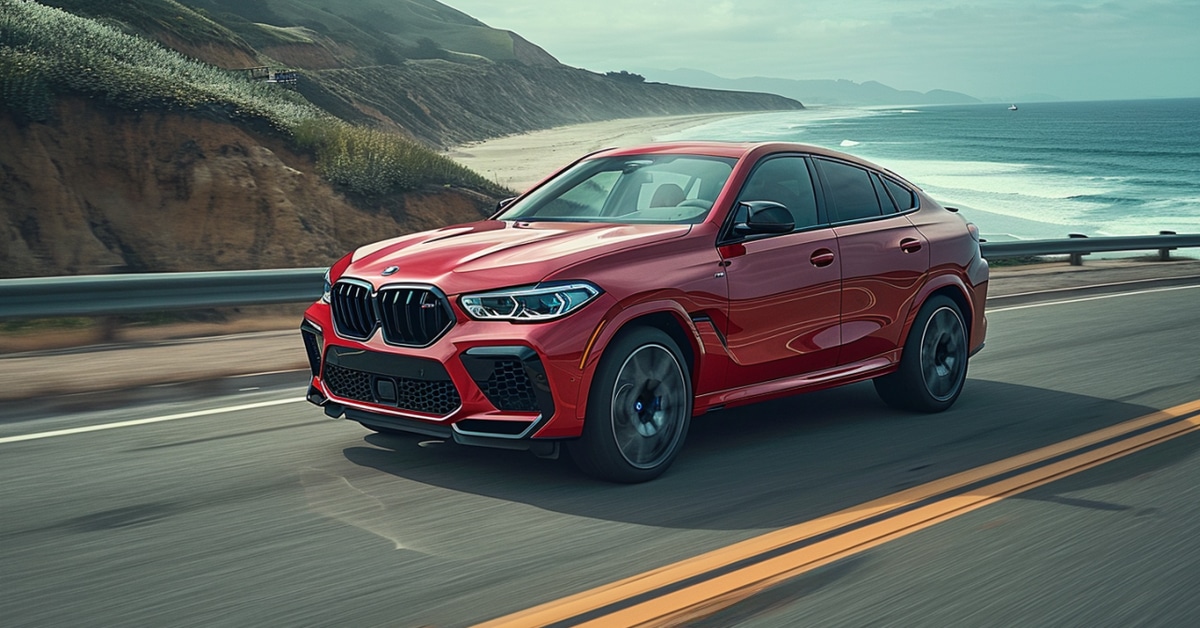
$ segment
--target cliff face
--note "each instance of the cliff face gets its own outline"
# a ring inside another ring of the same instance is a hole
[[[533,66],[511,63],[495,63],[484,66],[471,66],[440,60],[409,61],[397,66],[377,66],[349,69],[314,70],[307,73],[343,100],[363,112],[380,113],[416,137],[429,143],[445,146],[562,125],[620,118],[665,115],[803,109],[801,102],[772,94],[698,89],[664,84],[624,81],[569,66]]]
[[[228,123],[169,113],[127,113],[102,110],[82,101],[67,101],[59,107],[55,123],[20,125],[0,113],[0,249],[0,277],[134,271],[172,271],[314,266],[327,264],[361,244],[397,234],[477,219],[490,213],[491,200],[470,192],[442,189],[412,193],[366,208],[352,204],[316,174],[310,158],[292,152],[281,140],[257,135]]]

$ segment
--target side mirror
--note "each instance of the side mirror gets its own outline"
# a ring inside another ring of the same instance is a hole
[[[770,201],[748,201],[739,204],[739,209],[747,217],[745,222],[739,222],[734,225],[734,231],[737,235],[744,236],[767,234],[777,234],[788,233],[794,230],[795,226],[794,220],[788,209],[782,204]]]
[[[518,197],[510,197],[499,201],[496,206],[496,213],[504,209],[512,203]]]

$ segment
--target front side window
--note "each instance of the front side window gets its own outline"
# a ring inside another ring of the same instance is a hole
[[[738,197],[739,203],[753,201],[770,201],[778,203],[786,207],[792,215],[797,230],[819,225],[814,189],[806,162],[803,157],[786,156],[773,158],[760,163],[750,176]]]
[[[605,157],[579,162],[496,217],[500,220],[623,223],[683,224],[703,222],[737,162],[733,159],[695,155],[651,154],[620,157]]]
[[[869,173],[864,169],[838,162],[823,160],[817,160],[834,208],[838,221],[850,221],[881,216],[881,206]]]

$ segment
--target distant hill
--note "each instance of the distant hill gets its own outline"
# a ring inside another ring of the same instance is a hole
[[[718,76],[704,71],[691,69],[645,70],[641,71],[649,80],[694,87],[774,93],[811,104],[854,106],[953,104],[968,104],[982,102],[972,96],[947,90],[933,90],[924,93],[910,90],[898,90],[875,81],[860,83],[847,80],[799,80],[763,77],[754,77],[731,79]]]
[[[466,14],[433,0],[181,0],[184,5],[204,11],[207,16],[236,33],[261,52],[280,61],[305,68],[314,67],[313,61],[321,57],[326,64],[344,67],[396,64],[403,60],[449,56],[454,60],[468,62],[474,57],[498,62],[513,61],[528,65],[553,66],[560,64],[552,55],[511,31],[494,29]]]

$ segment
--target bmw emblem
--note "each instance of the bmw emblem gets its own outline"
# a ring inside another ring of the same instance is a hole
[[[399,271],[399,267],[394,265],[388,267],[382,271],[381,276],[389,276]]]

